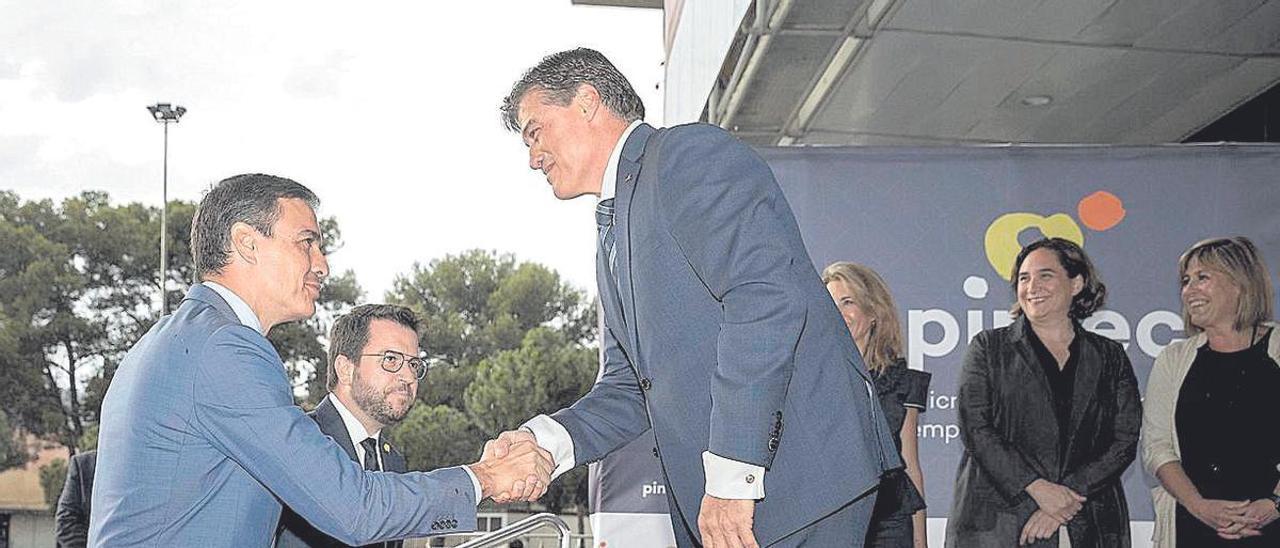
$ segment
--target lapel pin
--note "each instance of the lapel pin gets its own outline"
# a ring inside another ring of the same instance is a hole
[[[388,454],[391,450],[391,446],[388,444],[390,443],[384,443],[383,448],[384,452],[388,452]]]

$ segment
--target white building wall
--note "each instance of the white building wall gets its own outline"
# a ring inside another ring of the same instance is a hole
[[[667,126],[697,121],[704,109],[715,79],[723,64],[735,34],[748,10],[754,3],[750,0],[689,0],[677,4],[682,11],[678,18],[678,24],[666,64],[664,110],[663,124]]]
[[[54,519],[52,513],[16,512],[11,514],[9,524],[10,544],[11,548],[49,548],[55,545],[54,530]]]

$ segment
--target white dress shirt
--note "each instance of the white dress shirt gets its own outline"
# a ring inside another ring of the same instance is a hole
[[[730,459],[705,451],[702,455],[705,473],[705,492],[715,497],[725,499],[762,499],[764,495],[764,479],[765,471],[763,467]],[[521,425],[535,436],[539,446],[551,453],[556,465],[552,475],[553,479],[573,468],[575,464],[573,440],[565,428],[548,415],[538,415]],[[600,200],[615,198],[617,171],[622,150],[628,138],[641,121],[634,121],[623,132],[613,149],[601,183]]]
[[[266,333],[263,329],[259,319],[248,304],[230,289],[220,284],[210,281],[202,281],[203,285],[210,288],[222,297],[230,307],[237,317],[241,324],[251,328],[265,337]]]
[[[359,462],[364,466],[367,458],[366,451],[361,442],[366,439],[371,437],[381,444],[380,430],[370,433],[366,429],[339,398],[330,393],[329,399],[338,412],[353,444]],[[378,460],[377,470],[385,470],[380,454],[375,456]]]

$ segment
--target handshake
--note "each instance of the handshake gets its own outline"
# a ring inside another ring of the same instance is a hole
[[[480,483],[482,492],[481,499],[490,498],[499,504],[519,501],[532,502],[541,497],[548,488],[555,465],[550,454],[538,446],[533,435],[526,431],[505,431],[495,439],[486,442],[480,460],[468,466]]]

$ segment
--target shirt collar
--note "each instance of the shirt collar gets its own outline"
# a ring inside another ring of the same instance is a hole
[[[341,400],[331,393],[329,398],[338,412],[354,444],[358,445],[367,438],[374,437],[376,440],[380,434],[380,429],[371,433],[367,431],[363,425],[342,402]]]
[[[615,198],[616,193],[616,188],[617,170],[620,159],[621,153],[626,142],[633,130],[643,122],[638,120],[632,122],[621,135],[611,153],[602,181],[600,199],[602,200]]]
[[[215,282],[205,280],[202,283],[220,295],[226,301],[242,324],[253,329],[257,332],[265,336],[266,334],[262,328],[260,321],[256,315],[246,302],[230,289]]]

